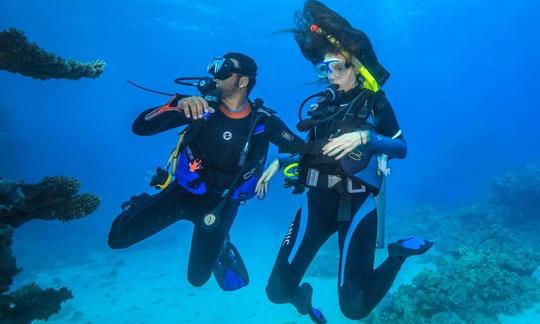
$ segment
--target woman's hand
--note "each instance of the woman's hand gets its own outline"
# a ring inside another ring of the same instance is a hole
[[[338,137],[329,139],[328,143],[325,144],[322,149],[322,153],[330,157],[336,156],[334,160],[339,160],[352,151],[359,145],[365,145],[370,139],[370,135],[371,135],[369,130],[360,130],[357,131],[346,133]]]
[[[261,198],[268,192],[268,183],[270,180],[275,174],[279,169],[280,165],[278,159],[275,159],[267,168],[263,173],[259,180],[258,180],[255,191],[258,197]]]

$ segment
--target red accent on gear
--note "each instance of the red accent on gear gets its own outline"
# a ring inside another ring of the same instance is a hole
[[[202,161],[198,159],[195,160],[189,163],[189,170],[192,174],[193,173],[202,168],[201,163]]]

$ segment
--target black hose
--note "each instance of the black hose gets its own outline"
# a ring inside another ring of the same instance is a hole
[[[128,80],[126,80],[127,82],[136,87],[145,91],[162,95],[169,96],[174,96],[175,94],[168,93],[154,90],[147,88],[144,87],[137,84],[132,81]]]

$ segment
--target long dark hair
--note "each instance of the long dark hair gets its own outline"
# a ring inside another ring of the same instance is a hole
[[[294,33],[296,41],[303,55],[314,64],[323,60],[326,53],[339,53],[344,50],[353,55],[363,64],[381,85],[388,79],[389,73],[378,61],[369,38],[363,31],[356,29],[344,18],[337,13],[318,1],[313,0],[309,0],[305,2],[303,9],[296,12],[294,17],[295,25]],[[324,34],[311,31],[312,25],[316,25],[339,41],[341,48],[337,45],[330,42]]]

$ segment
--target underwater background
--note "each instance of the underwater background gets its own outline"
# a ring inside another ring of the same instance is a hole
[[[291,34],[274,33],[293,26],[293,13],[302,7],[304,1],[201,1],[169,0],[57,1],[1,0],[0,5],[0,31],[13,27],[24,31],[29,40],[62,57],[83,61],[102,60],[108,65],[99,79],[41,81],[0,70],[0,177],[34,184],[46,176],[61,175],[77,178],[82,184],[82,191],[96,194],[102,202],[91,216],[70,223],[35,221],[26,223],[15,231],[12,248],[18,266],[25,269],[15,277],[13,289],[34,281],[43,287],[69,287],[73,295],[49,321],[55,323],[241,323],[251,321],[262,323],[309,323],[289,306],[270,304],[263,291],[281,242],[302,199],[281,186],[282,178],[274,179],[267,199],[250,201],[240,210],[230,234],[250,270],[251,285],[234,293],[222,292],[213,279],[201,288],[190,287],[186,275],[192,225],[182,221],[129,249],[112,251],[105,242],[112,219],[120,213],[120,204],[140,192],[156,193],[147,183],[157,165],[163,166],[177,139],[177,130],[149,137],[138,137],[131,133],[131,122],[144,109],[164,103],[168,98],[135,89],[126,79],[167,92],[196,93],[171,82],[178,76],[204,76],[210,58],[235,50],[252,56],[259,66],[257,84],[250,98],[261,97],[292,128],[296,123],[296,110],[303,99],[324,86],[311,84],[317,79],[309,62],[302,57]],[[392,172],[387,185],[387,241],[420,234],[437,242],[431,253],[406,263],[392,290],[367,322],[380,323],[540,323],[540,252],[540,151],[538,127],[540,123],[540,60],[540,4],[534,0],[500,1],[390,1],[338,1],[323,1],[369,35],[380,62],[392,73],[384,89],[395,111],[409,147],[407,159],[392,161]],[[330,323],[350,322],[339,311],[337,293],[337,249],[334,237],[323,249],[305,278],[314,285],[314,304],[321,307]],[[380,250],[377,260],[385,258],[386,251]],[[269,158],[278,156],[274,147]]]

